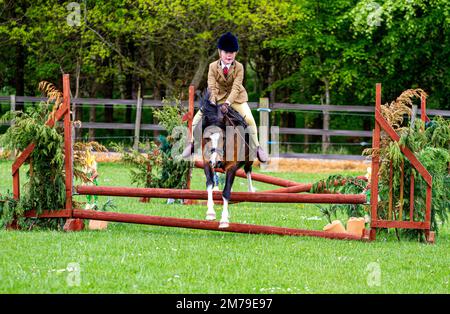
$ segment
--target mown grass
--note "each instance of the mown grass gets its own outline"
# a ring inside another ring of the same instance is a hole
[[[5,293],[301,293],[449,293],[449,269],[450,251],[449,226],[443,227],[434,246],[403,240],[399,243],[392,234],[381,234],[376,242],[370,243],[343,241],[304,237],[290,237],[238,234],[164,227],[111,223],[106,231],[88,231],[67,233],[55,231],[0,231],[0,292]],[[314,229],[320,229],[327,223],[316,205],[298,204],[274,204],[243,203],[231,206],[231,221],[236,222],[262,224]],[[164,200],[153,199],[149,204],[142,203],[136,198],[113,198],[119,212],[126,212],[203,219],[206,211],[204,205],[186,206],[176,204],[166,205]],[[99,168],[101,185],[130,186],[127,168],[120,164],[100,163]],[[273,175],[301,182],[314,182],[328,174],[277,173]],[[0,193],[5,193],[7,189],[11,189],[10,162],[2,161],[0,165]],[[200,170],[195,170],[193,177],[193,189],[204,189],[204,176]],[[246,180],[236,179],[234,191],[246,191]],[[72,262],[79,266],[79,274],[66,270]],[[259,190],[272,188],[268,184],[254,183]],[[374,280],[373,272],[378,266],[380,270],[379,281]],[[102,196],[99,203],[104,203],[107,198]],[[77,196],[78,200],[83,201],[85,197]]]

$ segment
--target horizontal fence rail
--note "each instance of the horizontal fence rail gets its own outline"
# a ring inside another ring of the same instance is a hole
[[[284,158],[289,158],[310,159],[319,159],[340,160],[351,160],[360,161],[371,160],[370,156],[353,155],[349,155],[327,154],[320,154],[298,153],[281,153],[280,152],[279,157]]]
[[[317,112],[340,112],[344,114],[366,113],[374,116],[375,108],[371,106],[335,105],[300,104],[276,103],[268,104],[268,99],[261,99],[260,102],[248,102],[251,109],[257,109],[261,110],[260,114],[268,115],[272,111]],[[110,99],[88,98],[73,98],[70,103],[81,107],[88,106],[112,106],[116,105],[121,106],[136,107],[137,111],[141,111],[144,108],[160,108],[165,105],[162,100],[142,99],[138,107],[138,99]],[[333,130],[302,128],[294,128],[280,127],[278,133],[281,135],[296,135],[329,136],[358,137],[367,138],[370,143],[372,136],[372,131],[356,130]],[[141,124],[141,120],[134,123],[102,122],[82,122],[79,128],[84,129],[132,130],[139,133],[141,131],[165,131],[165,128],[158,124]],[[363,160],[364,156],[349,155],[312,154],[296,153],[281,153],[279,157],[294,158],[346,159],[355,160]],[[15,110],[17,104],[46,102],[49,98],[43,97],[19,96],[0,96],[0,103],[7,103],[11,105],[11,110]],[[426,113],[430,116],[438,115],[445,117],[450,117],[450,111],[434,109],[428,109]],[[182,106],[188,107],[188,101],[181,101]],[[194,102],[194,107],[198,108],[200,102]],[[141,115],[137,113],[135,118],[140,120]],[[266,103],[262,110],[262,100]],[[10,123],[4,123],[0,125],[10,125]],[[420,109],[416,112],[420,115]],[[273,143],[273,141],[268,141],[268,143]],[[280,144],[285,142],[276,142]],[[168,101],[169,104],[174,102]]]
[[[269,108],[273,111],[278,110],[301,111],[320,111],[347,112],[374,113],[374,106],[335,105],[300,104],[278,103],[274,103],[269,105]],[[88,98],[72,98],[70,102],[80,105],[96,105],[100,106],[105,105],[120,105],[137,106],[137,99],[110,99]],[[43,101],[47,101],[48,98],[43,97],[21,96],[15,96],[16,103],[35,103]],[[433,116],[437,115],[445,117],[450,117],[450,110],[427,109],[427,113],[429,116]],[[142,106],[155,107],[162,107],[163,105],[162,100],[151,100],[143,98]],[[0,103],[11,103],[11,96],[0,96]],[[250,108],[255,109],[259,108],[259,102],[248,102]],[[189,101],[181,101],[183,106],[187,106]],[[198,108],[198,102],[194,102],[194,106]],[[419,116],[420,111],[418,111]]]
[[[81,128],[86,129],[118,129],[135,130],[135,125],[137,124],[131,123],[114,123],[94,122],[83,122],[82,121]],[[160,125],[156,124],[141,124],[140,126],[140,130],[157,131],[163,131],[166,129]]]
[[[305,135],[319,135],[340,136],[363,137],[371,137],[373,132],[369,131],[364,131],[342,130],[329,130],[317,129],[295,128],[279,128],[279,133],[282,134]]]

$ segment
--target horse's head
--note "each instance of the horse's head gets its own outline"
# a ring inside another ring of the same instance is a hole
[[[213,167],[220,166],[224,159],[223,148],[223,136],[225,128],[224,116],[219,107],[211,102],[209,98],[209,93],[207,90],[200,99],[200,105],[203,115],[202,127],[204,143],[203,146],[203,159],[209,162],[210,166]]]
[[[248,126],[244,118],[233,108],[229,107],[225,116],[219,106],[210,102],[208,90],[206,91],[200,99],[200,104],[203,115],[202,127],[204,143],[203,150],[203,157],[204,161],[208,161],[212,167],[220,167],[229,161],[246,160],[245,146],[248,146],[248,139],[245,138],[245,131]],[[237,157],[233,152],[240,152]],[[225,148],[228,153],[227,157],[224,151]]]
[[[204,160],[208,161],[209,165],[213,168],[217,167],[221,167],[224,160],[223,143],[223,133],[221,129],[216,127],[211,127],[213,128],[208,128],[205,134],[206,138],[205,144],[203,152]]]
[[[224,130],[220,127],[221,123],[217,119],[212,116],[208,119],[206,115],[204,116],[203,143],[203,157],[204,161],[208,161],[211,167],[215,168],[216,166],[221,167],[224,160],[223,142],[224,140]],[[211,105],[215,108],[217,106]]]

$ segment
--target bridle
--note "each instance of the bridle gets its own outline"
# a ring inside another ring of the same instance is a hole
[[[210,152],[212,155],[215,151],[216,152],[219,154],[223,154],[223,150],[222,149],[214,148],[215,147],[211,148]]]

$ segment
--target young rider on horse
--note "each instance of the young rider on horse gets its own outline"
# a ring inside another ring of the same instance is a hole
[[[262,149],[259,144],[256,124],[248,104],[248,96],[245,88],[243,85],[244,73],[244,69],[243,65],[235,60],[236,55],[239,49],[238,40],[232,33],[228,32],[219,38],[217,47],[220,59],[213,62],[209,65],[208,78],[208,87],[210,94],[210,101],[215,104],[220,106],[222,112],[226,113],[229,105],[238,112],[244,118],[248,125],[250,138],[253,150],[256,146],[256,156],[262,162],[267,162],[268,158],[267,154]],[[202,119],[202,113],[200,109],[193,118],[191,141],[183,152],[182,156],[187,159],[194,151],[194,129]]]

